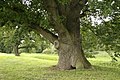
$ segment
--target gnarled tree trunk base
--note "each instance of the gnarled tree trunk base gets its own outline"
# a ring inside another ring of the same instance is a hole
[[[59,60],[57,65],[56,68],[61,70],[65,70],[78,69],[90,69],[91,68],[91,64],[89,62],[85,57],[80,45],[79,46],[67,44],[60,42],[59,45],[58,54],[59,52],[58,57],[59,55]]]

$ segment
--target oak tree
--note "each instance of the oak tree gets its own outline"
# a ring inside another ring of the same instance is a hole
[[[82,49],[82,39],[80,33],[80,18],[84,16],[85,15],[80,12],[84,12],[83,11],[85,4],[86,6],[87,0],[25,0],[21,1],[17,0],[1,0],[0,3],[0,23],[2,27],[4,24],[8,24],[10,27],[9,23],[11,24],[12,22],[12,26],[20,26],[27,27],[36,32],[42,35],[47,39],[53,44],[54,44],[56,49],[58,50],[58,54],[59,58],[57,66],[59,69],[63,69],[63,70],[75,68],[91,68],[91,64],[90,63],[86,58]]]

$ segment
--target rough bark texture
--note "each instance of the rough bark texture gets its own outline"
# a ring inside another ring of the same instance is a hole
[[[57,0],[44,0],[43,3],[46,6],[44,6],[49,15],[49,19],[50,23],[58,34],[58,38],[57,43],[58,43],[57,45],[55,40],[55,45],[58,50],[59,59],[57,67],[60,69],[66,70],[74,68],[91,68],[91,65],[87,59],[85,58],[84,53],[82,49],[82,40],[80,34],[80,24],[79,20],[80,16],[80,12],[83,8],[85,4],[88,1],[84,0],[72,0],[67,4],[64,5],[59,3]],[[64,18],[63,21],[58,18],[60,16]],[[52,37],[54,37],[53,35]]]
[[[60,69],[64,69],[67,70],[65,69],[80,68],[91,68],[91,65],[86,58],[85,59],[84,53],[82,49],[80,35],[80,30],[78,26],[78,29],[73,29],[71,33],[67,35],[70,37],[65,36],[61,35],[63,36],[59,36],[59,45],[58,49],[59,57],[58,66]]]
[[[35,25],[32,24],[32,28],[31,26],[32,30],[33,30],[37,33],[43,35],[45,37],[43,38],[47,38],[53,45],[54,43],[54,41],[58,39],[58,36],[53,34],[53,33],[46,29],[43,29],[42,27]]]

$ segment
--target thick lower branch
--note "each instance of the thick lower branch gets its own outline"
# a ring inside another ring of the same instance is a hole
[[[58,36],[54,34],[48,30],[38,26],[32,25],[32,27],[29,27],[37,33],[40,34],[45,38],[49,40],[53,45],[54,43],[54,41],[58,39]]]

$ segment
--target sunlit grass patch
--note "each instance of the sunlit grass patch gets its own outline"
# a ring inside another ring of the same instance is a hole
[[[111,62],[111,60],[108,56],[104,57],[100,56],[102,55],[97,55],[97,57],[95,58],[89,58],[89,61],[93,64],[93,68],[92,69],[84,70],[86,69],[80,70],[82,69],[74,70],[69,70],[63,71],[57,70],[53,70],[50,68],[49,67],[58,63],[57,62],[58,57],[57,55],[39,54],[21,54],[21,56],[17,57],[12,54],[0,54],[0,80],[120,80],[120,76],[119,78],[120,72],[120,63],[119,61],[115,63]],[[103,56],[105,56],[104,54]]]
[[[21,56],[23,56],[28,57],[26,56],[39,59],[52,60],[53,60],[57,61],[58,59],[58,58],[57,54],[31,54],[27,55],[24,53],[22,53]]]

